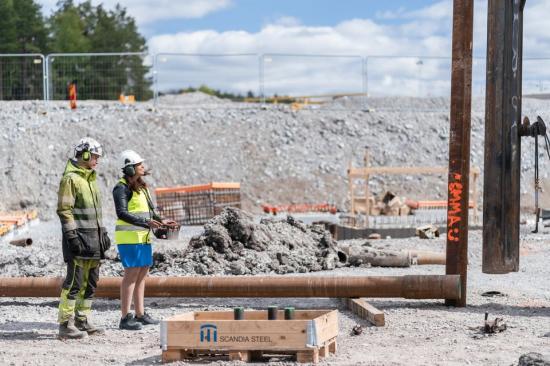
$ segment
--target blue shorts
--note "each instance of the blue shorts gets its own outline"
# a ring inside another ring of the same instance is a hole
[[[118,244],[117,247],[122,264],[124,268],[135,267],[147,267],[153,265],[152,248],[152,244]]]

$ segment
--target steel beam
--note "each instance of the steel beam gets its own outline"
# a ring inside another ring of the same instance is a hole
[[[487,273],[498,274],[518,271],[519,267],[520,160],[521,152],[519,129],[521,122],[522,49],[523,13],[524,0],[488,0],[487,52],[485,126],[484,196],[483,200],[483,243],[482,272]]]
[[[453,5],[452,65],[451,86],[450,126],[447,219],[446,274],[451,275],[459,274],[461,278],[462,292],[460,299],[445,300],[447,305],[460,306],[466,306],[467,265],[468,261],[468,218],[469,196],[470,154],[471,106],[472,68],[473,20],[474,1],[470,0],[454,0]]]
[[[426,299],[459,299],[461,292],[460,277],[441,275],[408,275],[404,276],[325,277],[319,276],[281,276],[273,277],[251,276],[213,277],[146,277],[145,295],[149,297],[289,297],[319,297],[352,298],[364,297]],[[63,278],[53,277],[31,278],[26,277],[20,278],[0,277],[0,297],[59,297]],[[104,277],[99,280],[96,297],[119,298],[122,277]]]

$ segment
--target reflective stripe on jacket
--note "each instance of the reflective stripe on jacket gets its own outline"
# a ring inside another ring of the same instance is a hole
[[[131,224],[119,218],[116,222],[115,233],[115,244],[131,244],[150,243],[150,229]],[[143,189],[138,192],[132,192],[131,198],[128,202],[128,213],[148,221],[152,218],[152,214],[150,208],[147,198],[148,192]],[[118,182],[127,186],[127,181],[123,178]]]
[[[80,229],[94,229],[98,230],[102,226],[102,213],[101,200],[96,178],[96,171],[80,167],[70,160],[67,163],[59,188],[57,213],[61,222],[63,232]]]

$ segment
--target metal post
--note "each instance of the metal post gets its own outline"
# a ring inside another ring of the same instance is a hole
[[[368,170],[370,163],[369,151],[368,147],[365,151],[364,160],[365,173],[366,173],[364,177],[365,181],[365,187],[364,191],[365,197],[365,227],[369,228],[369,214],[370,210],[369,203],[369,198],[370,194],[369,187],[369,177]]]
[[[446,300],[447,305],[462,307],[466,305],[467,266],[468,260],[468,218],[469,196],[471,105],[472,62],[473,24],[473,14],[474,2],[470,0],[454,0],[453,7],[452,65],[451,86],[450,129],[449,154],[447,227],[446,274],[460,274],[462,287],[460,300]]]
[[[158,105],[158,69],[157,71],[158,65],[158,54],[153,55],[153,86],[154,90],[153,101],[154,108],[156,109]]]
[[[262,105],[265,105],[265,99],[264,70],[264,66],[265,56],[266,55],[262,54],[259,57],[259,95]]]
[[[45,59],[44,55],[41,55],[42,62],[43,82],[43,100],[46,101],[47,101],[47,97],[48,79],[48,74],[46,58]]]
[[[46,91],[47,99],[48,101],[52,100],[52,91],[53,87],[52,76],[53,78],[52,72],[52,68],[51,55],[47,55],[46,58],[47,78],[47,87]]]
[[[521,147],[519,132],[521,121],[521,99],[522,29],[524,0],[490,0],[488,4],[486,101],[485,130],[484,192],[483,197],[483,248],[482,269],[484,273],[507,273],[519,270],[519,234],[520,168]]]
[[[362,108],[366,110],[368,107],[367,108],[368,87],[368,57],[363,57],[362,60],[362,76],[363,74],[362,83],[362,93],[364,94],[362,97]]]

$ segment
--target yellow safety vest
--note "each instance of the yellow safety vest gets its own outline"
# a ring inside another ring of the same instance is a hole
[[[139,244],[150,243],[150,230],[139,226],[135,226],[120,219],[116,220],[115,237],[115,244]],[[132,214],[143,218],[150,219],[151,215],[147,197],[148,192],[143,189],[138,192],[133,191],[132,196],[128,204],[128,212]],[[123,184],[127,185],[126,179],[122,178],[119,182]]]

